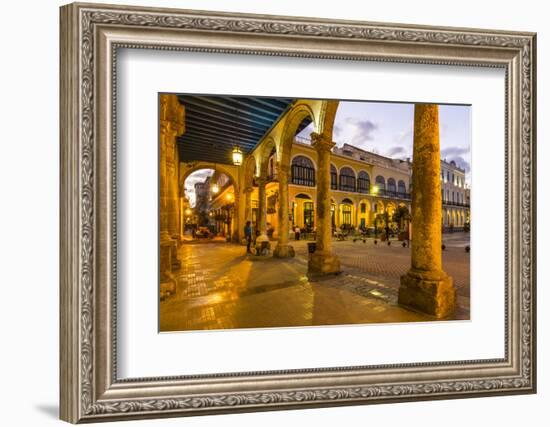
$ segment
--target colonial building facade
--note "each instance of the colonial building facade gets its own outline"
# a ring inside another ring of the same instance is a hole
[[[330,157],[330,199],[331,223],[333,229],[339,228],[361,230],[372,228],[377,214],[388,213],[390,219],[398,206],[405,206],[410,212],[411,204],[411,187],[412,163],[408,160],[394,159],[364,150],[349,144],[333,148]],[[308,230],[315,230],[315,222],[317,202],[316,179],[317,167],[317,157],[310,140],[297,137],[292,147],[289,187],[289,229],[298,228]],[[454,161],[448,162],[441,160],[442,227],[444,231],[462,230],[469,219],[469,192],[465,180],[465,171],[457,166]],[[217,194],[212,194],[210,209],[218,232],[233,233],[234,222],[227,220],[234,217],[233,204],[234,189],[223,174],[217,174],[205,181],[224,189]],[[279,228],[277,211],[278,197],[278,173],[274,153],[269,157],[266,190],[267,203],[266,218],[269,237],[277,238]],[[253,227],[258,227],[259,203],[259,191],[256,185],[251,188],[251,220]]]

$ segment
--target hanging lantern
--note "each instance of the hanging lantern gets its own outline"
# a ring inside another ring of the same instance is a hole
[[[219,191],[220,190],[218,185],[219,184],[215,183],[211,186],[211,189],[212,193],[217,194]]]
[[[237,146],[235,146],[232,151],[232,156],[233,164],[237,166],[239,166],[242,164],[243,158],[243,154],[239,147]]]

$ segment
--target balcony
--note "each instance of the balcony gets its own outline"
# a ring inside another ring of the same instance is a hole
[[[310,167],[294,164],[291,167],[291,183],[304,186],[313,187],[315,186],[315,169]]]
[[[338,189],[337,174],[338,173],[331,172],[330,175],[330,186],[331,190],[336,190]]]
[[[445,200],[443,200],[443,205],[461,207],[470,207],[470,204],[465,202],[460,202]]]

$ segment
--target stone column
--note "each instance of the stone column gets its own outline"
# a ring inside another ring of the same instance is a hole
[[[316,242],[316,249],[310,258],[308,264],[308,272],[315,274],[327,274],[340,272],[340,261],[338,257],[331,253],[331,221],[330,178],[330,158],[331,150],[335,143],[325,136],[315,133],[311,134],[312,145],[317,153],[318,161],[317,184],[317,204],[316,231],[317,235]]]
[[[257,178],[258,185],[259,201],[258,205],[259,209],[258,215],[259,229],[259,235],[256,239],[256,244],[257,248],[260,248],[262,242],[267,242],[268,249],[270,249],[269,239],[267,235],[267,211],[266,188],[267,178],[264,176],[262,176]]]
[[[178,206],[179,200],[178,177],[178,165],[179,161],[176,143],[176,137],[167,139],[166,150],[166,174],[168,189],[167,188],[168,206],[168,230],[172,238],[179,237],[178,228],[178,218],[179,210]]]
[[[414,123],[413,176],[412,212],[411,267],[407,274],[401,277],[401,284],[399,290],[398,302],[439,318],[447,317],[453,313],[455,308],[456,292],[451,278],[442,270],[442,247],[441,214],[442,207],[440,173],[440,152],[438,106],[433,104],[415,104]]]
[[[245,224],[246,222],[247,221],[252,221],[252,201],[251,196],[253,191],[253,187],[248,187],[244,189],[245,199],[245,210],[244,214],[245,218]]]
[[[239,191],[235,191],[234,196],[233,218],[233,222],[232,239],[235,243],[241,243],[243,238],[244,230],[244,224],[242,224],[242,220],[243,210],[241,205],[242,201]]]
[[[278,237],[278,243],[273,253],[273,256],[279,258],[295,257],[295,253],[293,247],[289,243],[289,201],[288,186],[290,171],[289,165],[278,164],[277,166],[279,186],[279,193],[278,220],[279,224]]]
[[[185,130],[184,118],[185,114],[184,109],[175,95],[160,95],[160,135],[159,166],[160,230],[160,279],[161,283],[160,290],[162,297],[175,291],[175,280],[171,273],[174,266],[178,266],[176,241],[171,238],[174,226],[173,217],[175,215],[177,231],[177,204],[174,210],[174,195],[173,188],[175,179],[176,192],[177,196],[177,178],[174,174],[176,169],[174,165],[177,161],[176,137],[183,134]]]

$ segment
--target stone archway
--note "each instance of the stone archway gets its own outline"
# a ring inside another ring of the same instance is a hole
[[[289,112],[285,120],[279,142],[277,155],[278,161],[277,166],[278,172],[277,176],[279,183],[279,198],[278,221],[279,225],[278,242],[273,254],[274,256],[279,258],[294,257],[295,253],[293,248],[289,243],[290,218],[289,213],[289,201],[288,186],[290,178],[290,166],[292,147],[294,143],[296,134],[302,122],[308,118],[316,125],[316,118],[311,107],[304,103],[297,103]]]
[[[244,204],[243,215],[242,219],[241,224],[246,224],[247,220],[252,223],[253,219],[252,208],[252,197],[254,182],[254,178],[256,170],[256,160],[254,156],[250,155],[246,157],[243,167],[244,171],[243,176],[242,188],[242,192],[244,192]]]
[[[228,176],[234,186],[236,193],[239,189],[238,175],[239,173],[237,167],[228,165],[206,162],[201,161],[197,162],[180,163],[180,188],[183,188],[183,185],[190,174],[199,170],[210,169],[224,174]]]
[[[331,151],[335,144],[333,141],[333,134],[334,122],[339,104],[339,101],[321,101],[319,117],[317,124],[316,131],[311,134],[312,144],[317,153],[317,217],[316,250],[312,255],[308,262],[308,272],[315,274],[327,274],[340,272],[340,261],[338,257],[333,254],[331,248],[332,228],[330,190],[331,186],[331,166],[330,157]]]
[[[243,206],[243,201],[240,195],[241,186],[239,180],[239,168],[236,166],[200,161],[195,162],[185,162],[180,164],[180,194],[184,194],[185,183],[188,177],[195,172],[202,170],[214,170],[213,177],[225,175],[228,179],[233,188],[231,203],[231,223],[227,223],[227,231],[234,242],[241,242],[244,233],[242,225],[244,211]],[[184,222],[183,216],[179,221]],[[182,211],[179,215],[183,215]]]
[[[267,233],[267,208],[266,187],[268,176],[268,172],[269,160],[273,152],[277,153],[277,145],[274,139],[270,136],[262,142],[262,143],[256,159],[256,164],[258,173],[256,178],[258,186],[258,225],[259,235],[256,240],[256,245],[260,245],[264,244],[269,250],[271,247]],[[277,175],[281,174],[277,164]]]

